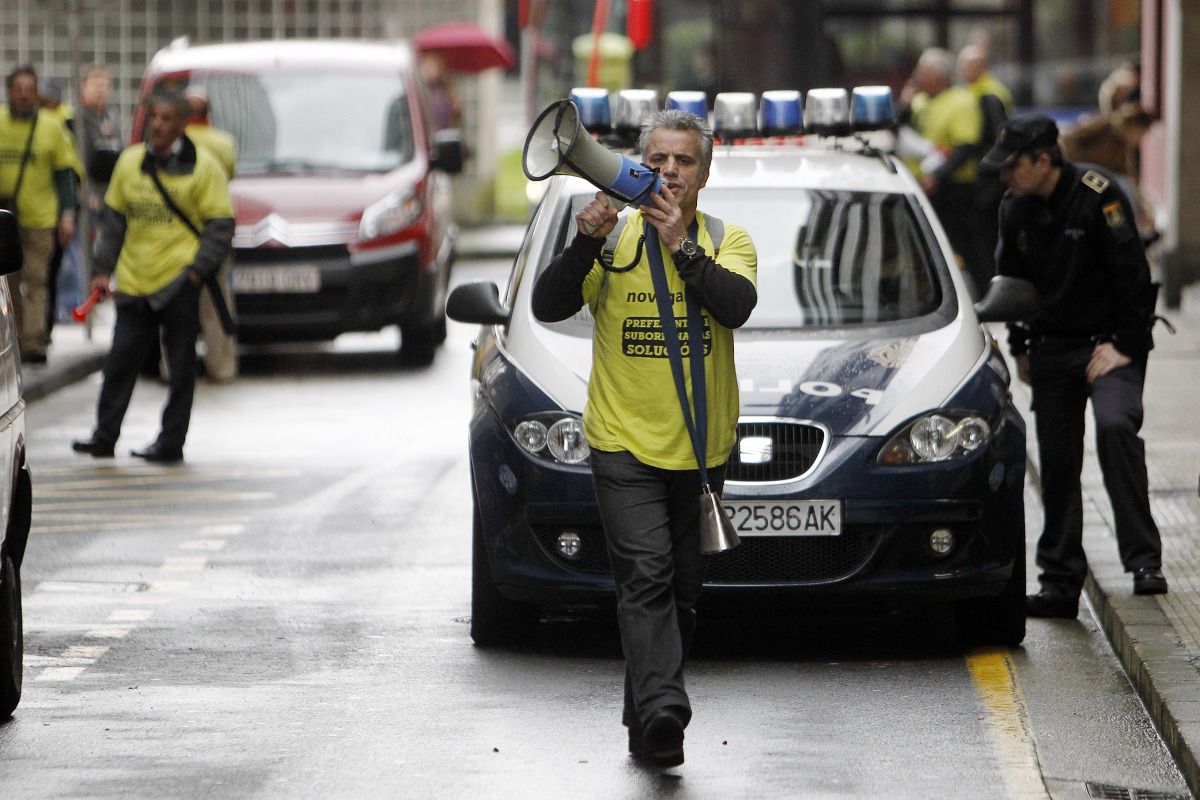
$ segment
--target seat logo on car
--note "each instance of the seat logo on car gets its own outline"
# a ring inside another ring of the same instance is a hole
[[[738,445],[739,459],[742,464],[765,464],[771,462],[773,455],[773,443],[771,437],[751,436],[740,438]]]

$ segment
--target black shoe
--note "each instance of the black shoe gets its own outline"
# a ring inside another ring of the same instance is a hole
[[[678,766],[684,762],[683,742],[684,738],[684,726],[681,717],[672,709],[664,707],[653,712],[641,735],[640,757],[654,766],[669,767]]]
[[[1133,576],[1134,595],[1151,595],[1168,593],[1168,583],[1159,568],[1148,567],[1135,570]]]
[[[86,440],[77,440],[72,442],[72,448],[75,453],[88,454],[95,458],[112,458],[115,454],[114,444],[97,441],[94,436]]]
[[[163,448],[157,441],[147,446],[141,450],[134,450],[130,453],[135,457],[144,459],[148,462],[167,464],[176,464],[182,462],[183,455],[181,450],[174,450]]]
[[[1025,607],[1027,616],[1038,618],[1054,618],[1073,619],[1078,616],[1079,599],[1077,595],[1071,595],[1043,589],[1037,593],[1026,596]]]
[[[30,365],[43,365],[47,363],[47,355],[43,352],[30,352],[22,356],[22,363]]]

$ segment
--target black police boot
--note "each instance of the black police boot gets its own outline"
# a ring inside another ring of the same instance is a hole
[[[1135,570],[1133,574],[1133,589],[1135,595],[1152,595],[1168,593],[1168,583],[1159,568],[1148,567]]]

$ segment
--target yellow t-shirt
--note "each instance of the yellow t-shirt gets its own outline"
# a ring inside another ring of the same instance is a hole
[[[185,129],[185,134],[199,147],[206,148],[214,155],[225,170],[227,178],[232,179],[236,172],[236,142],[233,136],[227,132],[203,123],[189,123]]]
[[[125,149],[117,161],[105,199],[106,205],[125,216],[127,225],[125,237],[115,270],[117,289],[122,293],[141,296],[152,294],[170,283],[194,260],[200,241],[168,207],[148,174],[143,172],[141,166],[146,155],[146,144],[136,144]],[[222,168],[211,154],[202,148],[196,148],[196,164],[192,173],[179,175],[159,171],[160,180],[178,208],[201,230],[208,219],[234,217],[226,178]]]
[[[978,143],[982,133],[982,116],[977,98],[965,88],[956,86],[945,89],[932,98],[923,93],[917,95],[912,102],[912,114],[914,124],[921,135],[946,152],[960,145]],[[957,183],[972,183],[976,176],[976,163],[969,159],[952,174],[951,179]],[[918,168],[916,174],[921,174]]]
[[[697,469],[696,459],[684,421],[663,339],[648,257],[644,254],[638,266],[626,273],[606,273],[597,262],[583,283],[583,296],[594,316],[593,362],[584,417],[585,434],[590,446],[603,451],[628,451],[643,463],[660,468],[679,470]],[[707,467],[719,466],[727,460],[735,440],[739,403],[732,330],[717,323],[703,310],[708,423]],[[725,234],[717,260],[721,266],[756,283],[757,256],[752,240],[742,227],[725,223]],[[684,295],[685,283],[676,270],[668,249],[660,245],[678,328],[684,344],[684,379],[690,403],[692,394],[691,370],[687,355],[687,310]],[[626,265],[633,259],[643,227],[641,212],[632,212],[618,243],[613,262]],[[715,251],[702,214],[698,213],[698,242],[710,255]]]
[[[17,197],[17,215],[22,227],[32,229],[48,229],[57,226],[60,211],[58,197],[54,183],[54,172],[63,169],[81,170],[73,140],[61,121],[51,114],[39,112],[29,157]],[[7,104],[0,106],[0,196],[11,197],[15,188],[32,120],[12,118]]]

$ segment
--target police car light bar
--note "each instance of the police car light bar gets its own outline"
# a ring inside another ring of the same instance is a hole
[[[805,133],[826,137],[845,137],[855,133],[890,130],[894,125],[894,106],[890,88],[886,86],[859,86],[850,91],[842,88],[817,88],[809,90],[806,96],[795,90],[764,91],[756,108],[756,94],[743,92],[723,92],[716,95],[711,122],[714,135],[726,143],[759,137],[790,137]],[[614,112],[610,103],[608,89],[577,86],[570,91],[570,99],[578,106],[580,123],[591,133],[603,136],[611,131],[614,135],[604,140],[611,147],[635,147],[643,122],[660,109],[657,91],[647,89],[624,89],[617,92]],[[709,117],[705,93],[698,91],[672,91],[667,96],[665,108],[685,110],[705,120]]]
[[[573,101],[579,110],[579,122],[589,133],[603,134],[609,132],[612,127],[612,121],[608,90],[604,88],[582,87],[575,87],[570,91],[569,99]]]

